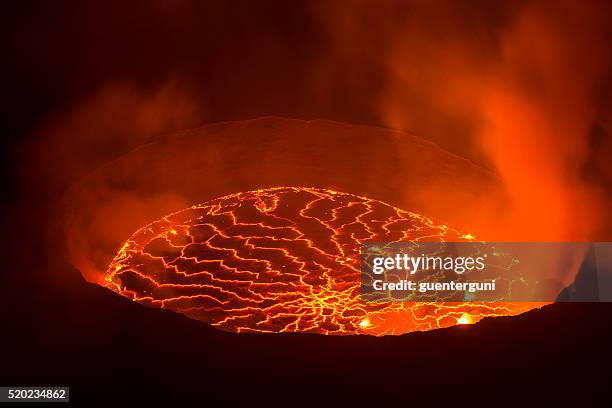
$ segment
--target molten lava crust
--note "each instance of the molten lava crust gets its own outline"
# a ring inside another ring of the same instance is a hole
[[[483,317],[514,314],[529,309],[529,304],[519,307],[507,304],[393,303],[367,303],[360,300],[359,252],[361,243],[369,241],[385,242],[406,241],[465,241],[471,238],[445,226],[435,225],[427,218],[372,199],[323,189],[284,187],[233,194],[171,214],[140,229],[127,240],[110,265],[106,275],[107,286],[119,293],[143,304],[171,309],[224,330],[239,332],[310,332],[326,334],[397,334],[474,322]]]

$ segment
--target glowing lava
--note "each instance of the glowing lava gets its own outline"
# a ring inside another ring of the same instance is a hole
[[[472,324],[473,322],[472,318],[469,314],[465,313],[457,320],[457,324],[462,325]]]
[[[464,241],[474,239],[445,226],[435,225],[427,218],[372,199],[329,190],[299,187],[281,187],[229,195],[171,214],[139,230],[128,239],[110,265],[106,275],[107,286],[123,295],[146,305],[167,308],[225,330],[237,332],[310,332],[326,334],[396,334],[476,322],[483,317],[515,314],[533,308],[529,305],[463,303],[369,303],[360,301],[359,251],[361,243],[368,241]]]

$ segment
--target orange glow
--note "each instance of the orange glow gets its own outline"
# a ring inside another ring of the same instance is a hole
[[[465,313],[457,320],[457,324],[460,325],[465,325],[474,323],[472,318],[469,314]]]
[[[362,320],[359,324],[359,326],[363,328],[367,328],[367,327],[371,326],[371,322],[370,322],[369,318],[366,317],[366,318]]]
[[[108,268],[106,279],[108,288],[145,305],[167,308],[225,330],[237,332],[309,332],[325,334],[361,334],[382,335],[432,329],[475,322],[483,317],[517,314],[540,304],[448,303],[381,303],[360,301],[360,247],[363,242],[465,241],[474,238],[444,226],[436,225],[423,216],[396,208],[376,200],[324,189],[285,187],[236,194],[220,198],[169,215],[137,231],[123,246]]]
[[[469,226],[478,236],[498,241],[588,241],[601,231],[602,220],[608,220],[609,187],[599,186],[599,181],[584,170],[593,166],[593,158],[609,155],[594,143],[594,130],[607,120],[600,88],[608,80],[612,58],[609,45],[608,5],[604,1],[588,7],[569,1],[556,2],[534,0],[526,2],[492,2],[505,18],[504,24],[484,18],[486,7],[477,7],[478,13],[464,2],[445,1],[442,8],[439,2],[399,2],[411,11],[404,15],[393,1],[372,9],[366,1],[350,7],[325,5],[318,14],[330,33],[334,46],[321,66],[338,65],[347,54],[365,55],[385,68],[384,90],[376,104],[387,128],[407,130],[433,141],[449,151],[470,159],[496,173],[506,193],[504,208],[496,213],[496,222],[474,220]],[[374,47],[371,42],[380,37],[384,46]]]

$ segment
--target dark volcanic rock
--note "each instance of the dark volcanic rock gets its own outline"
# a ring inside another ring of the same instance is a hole
[[[71,289],[62,295],[51,295],[29,300],[27,308],[2,320],[11,331],[3,336],[3,350],[10,351],[3,358],[0,380],[2,384],[70,385],[72,400],[103,403],[126,402],[198,402],[202,404],[302,405],[307,403],[326,406],[333,402],[345,404],[378,403],[391,399],[404,402],[445,400],[495,403],[528,400],[593,402],[607,392],[609,376],[606,370],[612,362],[610,347],[612,339],[608,328],[612,322],[612,304],[555,304],[514,317],[486,319],[475,325],[389,337],[349,336],[344,337],[302,334],[249,335],[224,332],[165,310],[150,309],[124,299],[101,287],[83,282],[73,270],[74,281],[65,283]]]

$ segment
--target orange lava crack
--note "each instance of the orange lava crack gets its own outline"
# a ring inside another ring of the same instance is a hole
[[[145,305],[167,308],[225,330],[237,332],[308,332],[339,335],[352,334],[385,335],[432,329],[475,322],[484,317],[516,314],[534,307],[529,304],[485,303],[369,303],[360,301],[359,251],[363,242],[468,241],[474,238],[442,225],[435,225],[427,218],[369,198],[323,189],[299,187],[281,187],[228,195],[169,215],[140,229],[126,241],[108,268],[106,286],[121,294]]]

